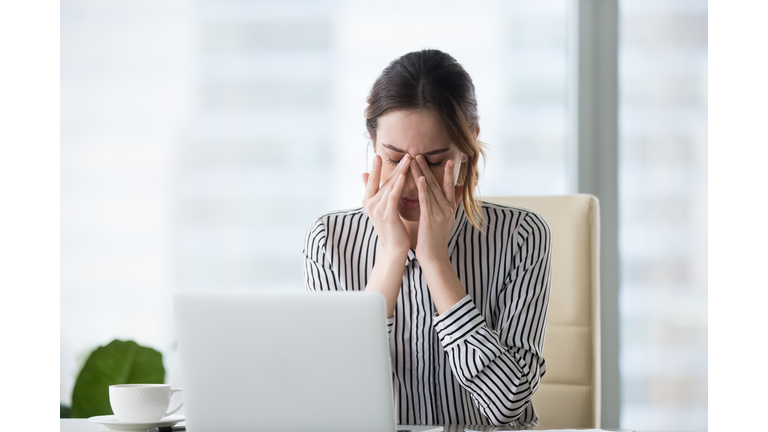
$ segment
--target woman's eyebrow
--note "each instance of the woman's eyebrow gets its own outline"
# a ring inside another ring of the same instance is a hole
[[[423,153],[424,156],[427,156],[436,154],[443,153],[450,150],[450,148],[445,148]],[[398,148],[388,144],[382,143],[381,145],[389,149],[399,153],[406,153],[406,152]]]

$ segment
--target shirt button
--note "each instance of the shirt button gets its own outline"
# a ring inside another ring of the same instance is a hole
[[[447,343],[450,343],[452,340],[453,339],[452,336],[449,335],[444,337],[444,341]]]
[[[437,327],[438,330],[443,330],[445,328],[445,324],[441,322],[441,323],[438,324]]]

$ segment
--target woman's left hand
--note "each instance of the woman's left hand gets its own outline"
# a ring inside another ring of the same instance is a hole
[[[442,188],[432,174],[423,155],[416,155],[415,162],[411,164],[411,172],[417,185],[419,197],[420,211],[417,246],[415,250],[416,257],[421,264],[429,266],[435,264],[449,262],[448,249],[449,236],[454,223],[456,207],[455,194],[454,160],[446,161]]]

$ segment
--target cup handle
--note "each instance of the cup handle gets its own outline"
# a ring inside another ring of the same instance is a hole
[[[175,413],[183,406],[183,398],[181,402],[181,403],[174,409],[166,413],[164,416],[165,417]],[[171,389],[171,396],[176,392],[180,392],[183,390],[179,388],[175,388],[177,389]]]

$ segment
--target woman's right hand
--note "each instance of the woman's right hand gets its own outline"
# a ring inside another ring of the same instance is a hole
[[[363,201],[363,205],[378,235],[382,253],[400,255],[407,255],[410,245],[410,238],[405,226],[399,214],[398,208],[400,203],[400,196],[405,182],[405,178],[411,159],[409,155],[404,156],[386,181],[379,187],[382,168],[382,158],[377,154],[374,158],[370,176],[367,172],[363,174],[363,179],[366,189]]]

